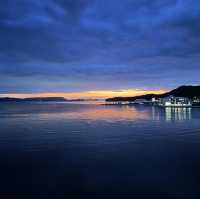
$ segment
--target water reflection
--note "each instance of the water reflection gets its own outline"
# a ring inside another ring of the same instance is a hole
[[[200,109],[196,108],[181,108],[165,107],[167,108],[159,107],[145,106],[141,105],[137,106],[110,106],[95,104],[36,104],[16,104],[0,106],[0,118],[4,118],[13,119],[17,120],[21,118],[25,118],[30,119],[30,117],[34,119],[42,119],[46,120],[51,119],[58,119],[91,120],[104,120],[113,122],[114,121],[135,121],[139,120],[172,121],[180,121],[189,120],[200,117]]]
[[[160,107],[152,107],[152,119],[155,120],[175,121],[183,121],[190,120],[195,117],[197,116],[198,118],[199,114],[199,111],[191,108],[185,108],[175,107],[177,108],[171,107],[164,107],[166,108]]]
[[[61,119],[59,118],[72,119],[97,120],[116,121],[120,120],[119,121],[123,120],[130,121],[149,119],[150,115],[148,111],[144,111],[135,107],[131,106],[121,106],[123,107],[111,106],[112,107],[106,106],[101,105],[99,106],[89,106],[85,109],[81,109],[77,111],[70,111],[57,113],[51,114],[53,113],[44,113],[40,114],[40,117],[48,119],[52,118],[56,119],[54,118]]]
[[[194,199],[195,194],[199,195],[199,189],[200,141],[200,109],[196,108],[165,108],[140,105],[136,106],[112,106],[75,104],[49,104],[23,103],[13,104],[0,104],[0,160],[1,164],[0,175],[3,183],[1,195],[13,194],[10,198],[46,198],[50,199],[59,198],[90,198],[90,196],[101,198],[127,198],[131,195],[135,198],[188,198]],[[78,192],[81,197],[76,197]],[[20,180],[13,180],[14,177]],[[176,121],[181,119],[183,122]]]
[[[152,119],[155,120],[160,120],[161,116],[161,112],[157,107],[153,106],[152,107],[151,111],[152,113]]]
[[[165,117],[166,121],[175,121],[173,120],[177,121],[186,120],[191,120],[191,108],[180,108],[166,107],[165,110]]]

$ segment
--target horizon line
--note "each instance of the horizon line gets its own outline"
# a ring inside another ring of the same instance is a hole
[[[63,97],[67,99],[102,99],[114,97],[129,97],[148,94],[161,94],[168,91],[169,90],[162,89],[158,90],[136,89],[123,89],[121,90],[100,90],[73,92],[45,92],[21,93],[11,92],[13,93],[2,93],[1,92],[0,97],[8,97],[19,98],[38,97]]]

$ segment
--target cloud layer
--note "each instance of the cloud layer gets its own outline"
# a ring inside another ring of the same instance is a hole
[[[103,90],[108,89],[139,88],[159,88],[170,88],[180,84],[196,84],[200,83],[199,77],[200,71],[199,65],[200,61],[200,2],[197,0],[170,0],[166,1],[158,0],[81,0],[45,0],[41,1],[37,0],[2,0],[0,3],[0,49],[0,92],[39,92],[46,91],[50,92],[90,90],[99,89]]]

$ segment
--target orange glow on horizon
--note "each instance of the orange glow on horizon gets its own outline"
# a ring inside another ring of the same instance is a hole
[[[14,97],[18,98],[37,97],[64,97],[70,99],[93,99],[100,98],[105,99],[103,98],[118,97],[128,97],[141,95],[148,94],[161,94],[167,91],[165,90],[148,90],[132,89],[128,89],[126,90],[116,90],[110,91],[112,90],[102,90],[92,91],[74,92],[52,92],[34,93],[16,93],[0,94],[0,97]]]

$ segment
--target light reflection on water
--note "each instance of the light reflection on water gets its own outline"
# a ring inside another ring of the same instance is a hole
[[[169,107],[152,107],[152,119],[155,120],[160,120],[164,119],[164,120],[169,122],[170,121],[183,121],[190,120],[192,119],[192,108],[183,108],[175,107],[177,108]],[[197,113],[198,111],[198,110],[196,111]],[[194,111],[196,110],[193,110]]]
[[[150,115],[150,113],[145,111],[139,110],[137,108],[128,106],[117,107],[110,107],[101,105],[99,106],[89,106],[85,109],[84,109],[77,111],[64,112],[52,114],[53,113],[41,113],[39,117],[49,119],[53,118],[56,119],[64,118],[69,119],[88,120],[96,120],[115,121],[129,121],[142,120],[149,119]]]
[[[68,119],[89,120],[93,120],[116,121],[131,121],[133,122],[139,120],[164,120],[169,122],[170,121],[182,121],[191,120],[192,118],[192,108],[176,108],[170,107],[162,108],[158,107],[128,106],[106,106],[100,105],[96,106],[89,106],[83,109],[81,109],[77,111],[72,111],[74,110],[68,111],[60,110],[57,112],[52,112],[50,111],[45,113],[43,112],[37,115],[42,119],[59,119],[63,118]]]
[[[191,108],[178,108],[166,107],[165,110],[165,117],[167,121],[168,121],[177,120],[175,121],[184,120],[191,120]]]
[[[37,104],[32,103],[28,104],[10,104],[4,105],[0,104],[0,117],[4,118],[8,117],[9,119],[13,118],[18,119],[24,117],[36,117],[42,119],[59,119],[66,118],[64,119],[85,120],[92,120],[117,121],[127,121],[148,120],[154,120],[176,121],[183,121],[190,120],[194,117],[199,116],[200,109],[186,108],[161,107],[147,106],[137,105],[139,106],[120,106],[116,105],[112,106],[99,104],[84,104],[58,103],[56,104],[50,103]]]

